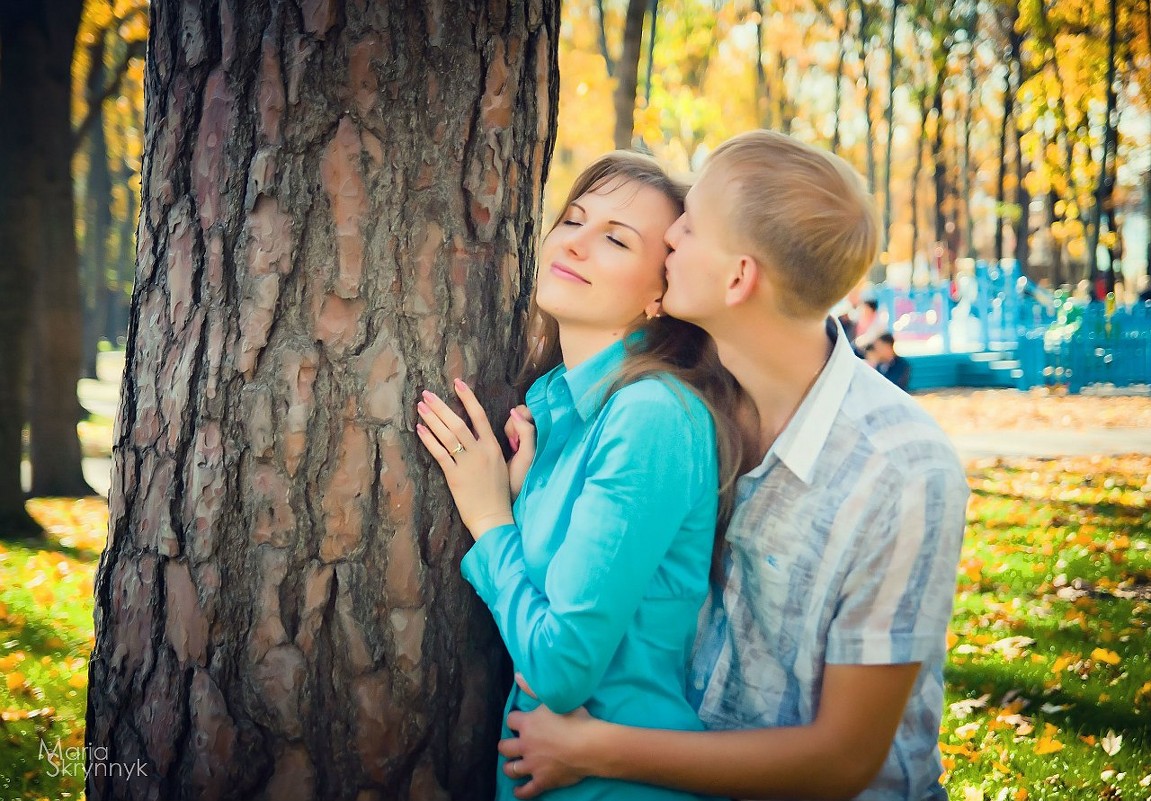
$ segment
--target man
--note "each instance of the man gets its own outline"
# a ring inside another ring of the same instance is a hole
[[[891,333],[885,332],[877,337],[873,343],[867,348],[866,359],[878,372],[901,389],[907,392],[911,375],[911,366],[907,359],[897,354],[894,349],[895,339]]]
[[[942,670],[968,491],[961,466],[942,431],[909,397],[864,364],[827,312],[864,274],[878,250],[877,214],[858,176],[844,161],[773,132],[759,131],[737,136],[716,150],[688,196],[687,211],[668,231],[666,312],[700,325],[714,337],[721,358],[755,405],[758,466],[739,479],[737,506],[722,553],[723,577],[702,613],[689,692],[710,732],[672,732],[611,725],[579,712],[560,717],[545,709],[509,715],[508,724],[520,737],[500,743],[509,776],[531,776],[516,794],[523,799],[592,774],[738,798],[945,799],[937,741],[943,699]]]

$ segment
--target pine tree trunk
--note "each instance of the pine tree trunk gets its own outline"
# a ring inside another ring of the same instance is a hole
[[[51,30],[46,80],[40,90],[39,134],[43,156],[38,177],[38,193],[41,210],[41,236],[36,267],[38,274],[33,297],[33,323],[31,389],[28,417],[32,475],[31,494],[35,496],[80,496],[94,494],[83,477],[77,424],[83,412],[76,395],[82,360],[82,318],[71,162],[74,150],[71,114],[72,57],[82,4],[81,0],[54,0],[47,10],[45,23]]]
[[[123,782],[90,773],[88,799],[388,801],[491,798],[501,703],[509,684],[497,635],[486,611],[459,576],[458,561],[469,545],[438,473],[413,433],[415,404],[422,387],[443,393],[457,375],[471,382],[498,424],[505,417],[534,261],[543,181],[554,138],[557,91],[558,1],[399,2],[340,0],[199,3],[157,0],[152,5],[138,270],[114,453],[109,537],[96,582],[96,643],[90,670],[87,742],[111,762],[147,765],[148,774]]]

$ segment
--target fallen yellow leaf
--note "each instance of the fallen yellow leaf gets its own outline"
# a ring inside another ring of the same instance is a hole
[[[1116,665],[1120,663],[1121,659],[1119,655],[1113,651],[1101,648],[1095,648],[1092,652],[1091,657],[1092,659],[1112,665]]]
[[[1034,752],[1038,755],[1044,755],[1058,752],[1064,749],[1064,744],[1051,737],[1042,737],[1035,743]]]

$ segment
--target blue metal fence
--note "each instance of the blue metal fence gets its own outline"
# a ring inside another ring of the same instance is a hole
[[[899,288],[882,284],[877,287],[877,300],[898,340],[938,338],[943,354],[953,352],[952,320],[963,314],[968,319],[968,350],[974,345],[1004,361],[1012,356],[1019,365],[1014,374],[1021,389],[1046,385],[1065,385],[1073,394],[1088,385],[1104,383],[1119,386],[1151,383],[1151,302],[1115,309],[1111,303],[1085,303],[1071,299],[1064,293],[1040,288],[1020,273],[1014,260],[1004,260],[1000,265],[979,261],[953,285],[944,281],[912,288]]]
[[[1130,307],[1112,310],[1100,303],[1062,309],[1059,321],[1044,330],[1030,332],[1020,340],[1016,354],[1023,372],[1020,388],[1048,385],[1066,385],[1069,392],[1075,393],[1092,384],[1109,384],[1119,387],[1151,383],[1151,301]]]
[[[877,301],[885,313],[892,331],[901,339],[939,337],[944,354],[954,351],[950,325],[958,312],[975,320],[978,331],[976,342],[984,350],[999,348],[1010,349],[1026,333],[1054,322],[1061,298],[1058,294],[1037,286],[1019,272],[1015,260],[1010,259],[999,265],[976,261],[972,272],[961,276],[954,285],[945,281],[907,288],[880,284],[877,288]]]

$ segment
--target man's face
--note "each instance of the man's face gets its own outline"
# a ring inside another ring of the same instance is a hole
[[[727,243],[731,237],[725,219],[728,206],[724,197],[724,190],[728,184],[721,170],[706,170],[688,193],[684,212],[667,231],[664,239],[672,250],[666,261],[667,289],[663,299],[663,308],[669,315],[698,324],[707,330],[707,321],[726,309],[725,294],[730,270],[738,259]]]
[[[895,354],[894,350],[890,344],[883,340],[878,340],[872,344],[872,350],[875,354],[879,362],[889,362],[894,358]]]

